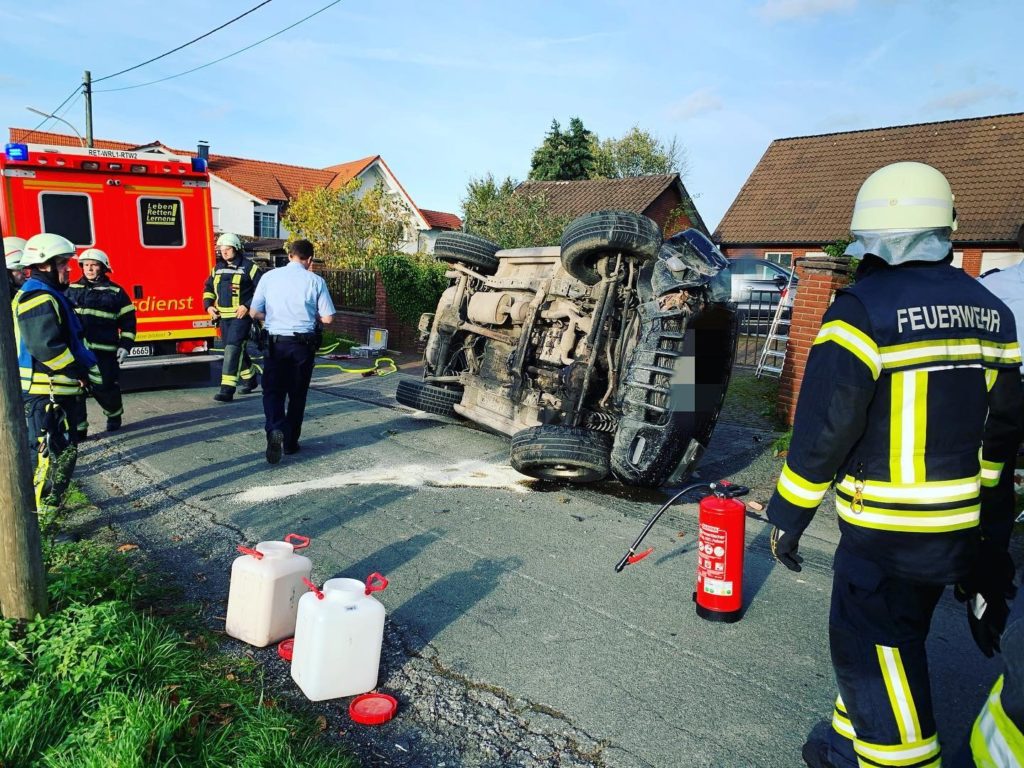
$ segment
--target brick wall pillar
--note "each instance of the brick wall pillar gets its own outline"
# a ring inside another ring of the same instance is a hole
[[[373,318],[373,326],[388,329],[388,347],[392,350],[414,353],[419,351],[418,340],[418,332],[415,325],[404,325],[388,304],[386,289],[380,271],[375,271],[375,308]]]
[[[793,424],[800,387],[810,349],[821,325],[822,316],[833,301],[836,291],[850,282],[852,271],[848,259],[817,256],[796,258],[795,267],[799,281],[797,293],[792,313],[789,339],[778,392],[777,414],[788,426]]]
[[[979,276],[981,270],[982,250],[979,248],[965,248],[961,249],[955,249],[962,251],[962,269],[969,275],[975,277]]]

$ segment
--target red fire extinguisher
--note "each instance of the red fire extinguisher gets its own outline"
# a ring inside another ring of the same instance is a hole
[[[636,550],[662,514],[676,501],[690,491],[706,486],[712,493],[699,502],[698,563],[696,589],[694,593],[697,614],[702,618],[713,621],[734,622],[742,617],[742,577],[745,540],[745,505],[736,498],[749,492],[749,488],[722,481],[718,483],[700,483],[683,488],[655,513],[626,554],[615,567],[616,572],[621,572],[626,565],[638,562],[653,552],[653,547],[636,555]]]

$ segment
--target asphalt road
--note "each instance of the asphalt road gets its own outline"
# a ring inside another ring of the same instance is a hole
[[[767,526],[751,511],[748,522],[743,620],[731,625],[701,621],[691,601],[695,570],[696,503],[674,507],[650,535],[654,555],[616,575],[612,568],[666,494],[607,484],[591,487],[543,487],[509,469],[508,440],[451,420],[417,414],[395,403],[393,393],[402,374],[368,379],[318,370],[310,397],[300,453],[272,467],[265,462],[261,403],[258,393],[225,405],[212,402],[213,387],[129,393],[123,431],[91,439],[84,447],[77,476],[104,511],[92,525],[112,524],[117,538],[137,543],[177,575],[189,596],[203,601],[210,626],[222,628],[227,578],[235,547],[298,532],[311,536],[315,580],[383,572],[391,582],[381,598],[389,613],[380,685],[402,703],[396,720],[376,729],[349,723],[346,700],[313,706],[369,765],[424,766],[801,766],[799,750],[808,733],[829,717],[835,696],[826,638],[831,556],[838,536],[833,517],[823,509],[801,544],[807,561],[801,575],[773,567],[767,548]],[[963,747],[970,725],[1000,667],[974,650],[961,606],[947,596],[938,607],[929,648],[936,706],[947,766]],[[726,476],[755,488],[750,498],[766,503],[781,462],[767,455],[772,433],[748,426],[721,422],[700,471],[707,480]],[[254,651],[230,640],[227,646],[265,662],[268,684],[275,695],[301,697],[271,649]]]

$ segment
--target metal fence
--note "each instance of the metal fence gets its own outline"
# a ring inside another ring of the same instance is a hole
[[[735,365],[753,368],[757,366],[760,353],[764,346],[780,295],[779,291],[763,290],[764,291],[751,290],[743,301],[738,302],[739,335]],[[784,309],[788,320],[791,308]],[[785,326],[782,332],[789,328]]]
[[[374,271],[365,269],[319,269],[318,272],[327,283],[335,308],[340,311],[374,312],[376,303],[376,280]]]

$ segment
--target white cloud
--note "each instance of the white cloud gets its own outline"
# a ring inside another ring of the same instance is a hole
[[[989,85],[963,89],[949,93],[926,103],[923,108],[928,111],[945,111],[949,110],[956,111],[963,110],[981,103],[994,100],[1012,100],[1018,95],[1016,90],[1006,87]]]
[[[686,120],[722,109],[724,104],[712,88],[706,87],[693,92],[669,108],[669,117],[678,120]]]
[[[768,21],[776,21],[794,19],[809,18],[833,12],[852,10],[856,8],[858,0],[767,0],[755,11],[763,18]]]

